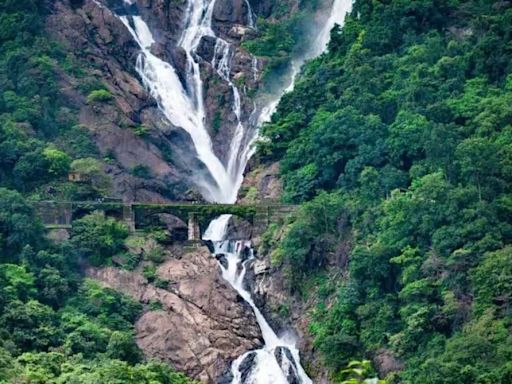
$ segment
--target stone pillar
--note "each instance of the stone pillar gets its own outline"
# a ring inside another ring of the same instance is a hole
[[[135,232],[135,221],[133,209],[132,204],[127,203],[123,205],[123,221],[127,226],[130,232],[133,233]]]
[[[199,241],[201,240],[200,236],[200,232],[199,223],[198,221],[195,213],[189,213],[188,222],[188,240],[191,241]]]

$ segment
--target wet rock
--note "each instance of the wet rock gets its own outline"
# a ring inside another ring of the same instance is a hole
[[[241,382],[244,384],[251,373],[253,369],[255,364],[255,360],[257,356],[255,352],[251,352],[247,354],[247,355],[240,364],[241,365],[237,368],[241,374]]]
[[[224,268],[228,268],[228,262],[225,255],[223,254],[216,254],[215,256],[216,258],[219,262]]]
[[[162,310],[146,312],[136,323],[136,341],[147,357],[165,361],[194,378],[209,383],[215,383],[229,368],[231,362],[247,351],[259,348],[262,344],[260,331],[253,314],[244,301],[240,300],[236,292],[221,278],[217,262],[204,246],[195,251],[184,254],[180,259],[172,258],[163,263],[158,269],[158,277],[172,282],[169,290],[160,289],[146,283],[144,277],[139,273],[109,268],[99,269],[91,268],[87,271],[88,276],[100,281],[103,285],[120,291],[145,304],[155,301],[162,303]]]
[[[241,218],[236,216],[232,216],[228,223],[226,234],[226,239],[231,240],[250,240],[252,237],[253,229],[251,223]]]
[[[297,366],[289,349],[285,347],[277,347],[274,351],[274,355],[283,372],[286,376],[289,384],[301,384],[301,381],[298,372]]]
[[[210,240],[203,240],[203,245],[207,247],[212,255],[213,254],[215,253],[215,248],[212,241]]]
[[[214,24],[226,23],[231,25],[236,24],[246,24],[248,21],[248,9],[244,0],[217,0],[213,12],[213,20]]]
[[[234,376],[230,368],[228,371],[219,378],[216,384],[231,384],[233,380]]]
[[[156,31],[156,41],[169,40],[176,42],[179,38],[186,19],[184,16],[188,1],[151,0],[137,0],[137,10],[144,20],[147,20],[152,31]]]
[[[213,60],[214,56],[216,41],[215,37],[209,36],[204,36],[201,40],[199,44],[196,52],[203,60],[207,62],[211,62]]]
[[[275,4],[277,4],[275,1],[271,0],[249,0],[249,2],[255,14],[262,17],[269,17]]]

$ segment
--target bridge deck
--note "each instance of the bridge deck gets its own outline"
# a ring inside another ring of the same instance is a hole
[[[276,203],[277,202],[266,202],[258,204],[220,204],[208,203],[176,202],[159,204],[138,202],[126,203],[119,201],[41,201],[34,204],[46,228],[71,228],[73,221],[87,214],[98,210],[103,211],[108,215],[124,221],[133,231],[137,228],[155,226],[158,215],[164,213],[172,214],[189,223],[191,215],[195,221],[203,226],[214,218],[222,214],[231,214],[244,218],[254,224],[267,225],[272,221],[295,210],[296,206]]]

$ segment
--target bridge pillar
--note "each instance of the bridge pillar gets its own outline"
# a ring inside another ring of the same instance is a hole
[[[200,241],[201,239],[199,224],[195,213],[189,213],[188,222],[188,240],[191,241]]]
[[[123,221],[127,226],[129,230],[131,233],[135,232],[135,221],[133,209],[132,204],[124,204],[123,207]]]

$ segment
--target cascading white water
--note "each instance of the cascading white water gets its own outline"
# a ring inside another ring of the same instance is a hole
[[[313,47],[308,56],[310,57],[314,57],[319,55],[326,50],[330,39],[330,33],[335,24],[343,25],[346,14],[350,12],[352,7],[353,0],[334,0],[330,14],[325,27],[320,31]]]
[[[327,48],[330,38],[330,33],[335,24],[343,25],[346,14],[351,11],[353,0],[334,0],[331,9],[328,19],[318,33],[313,45],[307,50],[303,56],[295,58],[292,62],[287,84],[275,97],[268,99],[267,104],[262,108],[257,121],[258,128],[263,124],[270,121],[272,116],[276,109],[282,96],[287,93],[292,91],[294,87],[296,78],[304,62],[317,56],[324,52]],[[258,133],[256,130],[249,143],[251,147],[258,138]],[[248,152],[250,157],[255,151]]]
[[[212,29],[212,17],[216,0],[188,0],[185,21],[185,27],[178,44],[186,52],[187,62],[186,85],[182,84],[174,68],[151,52],[151,48],[155,41],[149,27],[140,16],[119,16],[141,48],[141,53],[137,59],[136,68],[144,84],[158,103],[165,116],[175,125],[181,127],[190,134],[199,159],[203,162],[212,178],[195,180],[202,193],[207,200],[215,202],[232,203],[236,201],[238,190],[243,181],[243,173],[247,163],[254,152],[253,144],[257,137],[257,129],[248,132],[242,117],[240,91],[231,79],[231,62],[233,55],[233,49],[229,43],[216,35]],[[200,63],[196,51],[202,39],[206,36],[216,38],[215,51],[211,64],[221,78],[231,87],[233,95],[232,110],[236,118],[236,128],[230,144],[230,151],[225,165],[216,155],[206,126],[203,89],[204,85],[201,78]],[[335,22],[342,24],[345,13],[350,10],[352,0],[335,0],[328,21],[318,34],[318,38],[309,53],[293,62],[289,84],[282,93],[268,101],[259,111],[259,117],[255,119],[257,126],[269,120],[275,109],[282,94],[293,89],[294,79],[300,67],[305,60],[322,52],[325,48],[329,38],[329,32]],[[247,22],[250,27],[254,27],[255,20],[253,11],[248,0],[244,0],[247,10]],[[257,60],[253,59],[253,75],[257,77]],[[130,7],[136,0],[122,0]],[[103,6],[98,1],[94,0],[98,5]]]
[[[141,48],[141,53],[138,58],[136,68],[144,83],[158,103],[167,118],[175,125],[184,129],[190,134],[199,158],[205,164],[215,183],[213,186],[205,180],[196,180],[201,191],[206,199],[215,202],[232,203],[236,201],[237,193],[243,179],[243,174],[248,158],[248,150],[242,147],[246,129],[243,123],[242,116],[240,91],[231,79],[231,62],[233,55],[231,44],[216,35],[211,27],[213,11],[217,0],[189,0],[187,4],[185,28],[177,44],[186,52],[187,62],[186,85],[182,84],[174,68],[153,54],[151,48],[155,41],[149,27],[140,16],[123,16],[119,17]],[[216,38],[215,52],[211,64],[221,78],[229,84],[233,94],[232,111],[236,118],[236,129],[232,138],[226,165],[216,156],[205,123],[206,117],[203,92],[204,84],[201,77],[200,62],[196,54],[197,49],[202,39],[206,36]],[[244,1],[248,9],[248,25],[254,28],[254,16],[248,0]],[[124,0],[125,5],[133,5],[135,0]]]
[[[205,126],[205,115],[202,98],[202,84],[195,86],[195,91],[192,98],[183,86],[174,68],[168,63],[155,56],[151,51],[151,47],[155,42],[152,34],[147,25],[140,16],[120,16],[121,20],[137,42],[141,49],[141,53],[137,59],[136,68],[144,84],[149,90],[153,97],[158,101],[160,108],[168,119],[174,124],[184,129],[190,134],[199,158],[206,165],[216,185],[202,184],[206,198],[212,201],[225,202],[233,202],[233,183],[224,166],[214,153],[211,140]],[[199,67],[192,63],[188,75],[192,76],[195,84],[200,80]]]
[[[250,241],[231,241],[225,239],[228,225],[231,215],[223,215],[211,222],[202,239],[212,241],[215,255],[223,255],[227,265],[223,266],[220,262],[223,277],[252,308],[261,331],[265,346],[261,350],[247,352],[233,362],[232,369],[233,379],[232,384],[244,384],[248,383],[255,384],[289,384],[288,376],[291,372],[294,377],[299,380],[299,384],[308,384],[312,383],[300,364],[299,352],[295,346],[295,342],[288,337],[278,337],[255,304],[250,294],[244,286],[244,279],[246,272],[246,266],[252,256],[244,261],[241,257],[246,246],[250,249]],[[242,374],[239,369],[240,365],[249,354],[255,354],[253,366],[246,380],[242,382]],[[278,360],[278,355],[281,359],[281,365]]]
[[[247,352],[234,361],[231,368],[231,372],[233,376],[232,384],[289,384],[290,372],[293,377],[292,381],[302,384],[308,384],[312,383],[300,363],[300,356],[294,340],[277,336],[253,301],[251,295],[244,286],[244,279],[246,271],[246,265],[249,260],[243,261],[241,255],[242,248],[249,244],[245,242],[234,242],[225,239],[228,223],[231,215],[223,215],[211,222],[202,239],[212,241],[214,245],[214,253],[224,255],[227,266],[221,265],[223,278],[229,283],[252,308],[261,330],[265,345],[261,350]],[[335,23],[342,24],[345,16],[351,10],[352,0],[335,0],[328,22],[320,32],[319,37],[309,53],[293,62],[292,67],[291,79],[289,85],[283,90],[282,94],[292,90],[295,78],[303,62],[325,50],[329,40],[330,32]],[[269,120],[279,101],[280,97],[270,101],[268,105],[263,108],[258,119],[258,125]],[[243,362],[251,354],[255,354],[253,365],[248,376],[243,380],[240,368]],[[252,155],[252,142],[257,138],[257,131],[239,156],[248,160]],[[279,355],[281,362],[277,361]],[[223,57],[228,57],[225,53]]]
[[[154,55],[150,50],[155,40],[148,26],[141,17],[136,15],[119,17],[142,50],[136,62],[136,68],[144,84],[156,100],[168,120],[189,133],[199,158],[206,165],[214,183],[204,180],[196,180],[205,198],[213,202],[234,203],[243,179],[243,173],[247,163],[255,151],[253,144],[258,135],[255,128],[248,137],[242,116],[240,92],[231,78],[231,63],[233,56],[233,49],[229,43],[216,35],[211,27],[213,10],[216,0],[188,0],[185,18],[185,28],[177,44],[185,51],[187,59],[186,84],[182,84],[173,66]],[[278,337],[254,303],[250,294],[244,287],[244,279],[248,260],[242,261],[241,249],[250,246],[250,241],[236,242],[224,240],[230,215],[224,215],[211,222],[203,238],[212,241],[215,247],[215,254],[225,255],[227,265],[222,267],[222,275],[252,308],[261,330],[265,345],[261,350],[247,352],[232,363],[233,384],[288,384],[292,375],[293,381],[302,384],[312,383],[300,364],[299,353],[292,338],[284,336]],[[205,35],[216,39],[215,50],[211,64],[221,78],[231,87],[233,95],[232,110],[237,120],[237,125],[231,142],[230,151],[226,165],[216,156],[206,127],[203,88],[199,61],[196,52],[201,40]],[[295,77],[304,61],[322,52],[326,46],[331,28],[337,23],[342,24],[345,15],[352,5],[352,0],[334,0],[332,11],[309,54],[294,61],[289,83],[278,97],[273,98],[262,108],[256,109],[254,118],[258,126],[269,120],[277,105],[281,95],[293,89]],[[248,377],[243,380],[239,367],[252,353],[254,357],[253,366]],[[248,0],[244,0],[248,10],[248,26],[254,27],[254,15]],[[254,78],[258,79],[258,61],[254,57],[252,67]],[[126,5],[133,5],[137,0],[123,0]],[[101,7],[101,3],[94,0]]]

